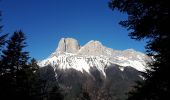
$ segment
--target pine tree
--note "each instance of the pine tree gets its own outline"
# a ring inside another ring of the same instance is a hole
[[[110,8],[114,10],[115,9],[117,9],[122,12],[128,14],[128,19],[120,22],[121,25],[129,30],[130,30],[129,36],[133,39],[139,40],[146,39],[148,40],[146,47],[148,54],[154,58],[154,60],[150,65],[149,63],[150,68],[151,69],[147,71],[146,76],[146,80],[142,83],[138,84],[134,90],[129,94],[129,96],[128,100],[166,100],[170,99],[168,93],[169,95],[169,86],[168,88],[169,81],[168,76],[170,76],[168,70],[169,72],[170,58],[169,60],[170,54],[170,46],[168,46],[170,42],[170,36],[168,24],[169,24],[169,1],[167,0],[111,0],[109,4]]]
[[[38,70],[39,68],[38,63],[37,65],[37,60],[34,58],[32,58],[30,64],[29,63],[30,68],[33,72]]]
[[[7,36],[7,34],[5,34],[1,35],[2,29],[2,25],[0,23],[0,54],[1,56],[1,52],[2,48],[6,41],[5,39]],[[1,11],[0,13],[0,18],[1,16]],[[1,23],[1,18],[0,21]],[[1,59],[0,58],[0,60],[1,60]]]
[[[1,67],[2,71],[1,80],[2,78],[1,84],[3,93],[1,93],[1,97],[5,99],[4,100],[12,99],[23,100],[23,99],[24,98],[28,99],[27,96],[28,98],[29,93],[28,95],[28,78],[27,73],[26,73],[29,68],[29,67],[27,64],[28,58],[29,60],[28,52],[24,52],[23,49],[26,46],[24,33],[21,31],[18,31],[14,32],[11,38],[7,41],[7,45],[6,50],[4,50],[2,51],[3,55],[1,56],[2,58]]]
[[[36,71],[34,79],[32,83],[33,84],[32,89],[33,90],[32,93],[32,98],[33,96],[32,100],[63,100],[64,97],[63,96],[60,89],[59,84],[57,80],[55,75],[56,75],[54,71],[53,66],[52,68],[49,64],[49,66],[45,66],[41,68],[40,68]]]
[[[27,62],[29,58],[28,53],[29,52],[23,52],[23,49],[26,45],[25,41],[24,43],[25,38],[24,33],[21,31],[16,32],[18,31],[16,31],[10,39],[11,40],[7,41],[7,50],[3,50],[2,61],[3,62],[2,66],[4,66],[4,68],[8,69],[9,67],[9,70],[5,70],[5,73],[14,73],[15,75],[15,71],[16,72],[23,69],[23,67],[26,67],[23,65],[27,65]]]
[[[2,25],[0,24],[0,96],[1,98],[1,94],[5,91],[2,90],[3,84],[2,86],[3,76],[1,75],[5,74],[3,72],[3,67],[1,65],[2,65],[1,56],[2,50],[4,46],[4,45],[6,42],[6,40],[7,34],[5,34],[1,35],[2,31]],[[1,11],[0,13],[0,18],[1,16]],[[1,18],[0,21],[1,23]]]
[[[38,79],[36,75],[36,74],[39,69],[39,67],[37,63],[36,59],[32,58],[28,65],[29,66],[27,70],[26,71],[27,80],[28,86],[30,88],[26,88],[29,89],[28,93],[29,93],[28,97],[29,95],[29,99],[34,100],[40,100],[38,99],[37,99],[37,95],[38,93],[34,91],[40,91],[35,87],[36,85],[36,83]]]

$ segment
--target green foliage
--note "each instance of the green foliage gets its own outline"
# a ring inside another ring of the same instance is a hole
[[[10,40],[7,41],[7,45],[6,50],[3,50],[2,53],[4,53],[0,56],[2,57],[1,64],[1,72],[0,76],[1,84],[0,83],[1,89],[1,97],[7,99],[7,100],[11,98],[15,98],[19,100],[25,98],[23,97],[28,97],[29,93],[28,92],[29,88],[28,77],[27,73],[28,75],[29,66],[27,66],[27,60],[29,59],[28,54],[28,52],[24,52],[23,49],[25,46],[26,45],[24,41],[25,40],[24,33],[20,32],[22,31],[17,32],[17,31],[11,36]]]
[[[0,99],[3,100],[13,100],[11,99],[18,100],[63,100],[63,96],[61,94],[57,83],[56,82],[55,74],[54,73],[51,75],[51,72],[49,72],[51,76],[46,77],[44,76],[48,76],[48,73],[42,74],[42,73],[38,73],[40,69],[35,58],[31,59],[31,62],[28,62],[29,56],[28,52],[23,51],[24,47],[26,47],[25,36],[23,32],[21,31],[15,31],[12,35],[10,39],[6,41],[7,34],[0,35]],[[2,26],[0,23],[0,31],[1,33]],[[1,16],[1,11],[0,13],[0,18]],[[47,79],[42,79],[45,77]],[[4,44],[7,43],[7,45]]]
[[[29,52],[23,52],[23,49],[26,45],[27,44],[23,41],[25,40],[24,33],[23,34],[20,30],[19,32],[14,32],[13,36],[10,38],[11,39],[7,41],[7,46],[6,48],[8,49],[1,51],[3,52],[2,59],[2,65],[0,65],[4,68],[4,73],[11,73],[16,72],[23,69],[27,63],[28,58],[29,60],[28,53]],[[9,70],[5,70],[7,69],[11,69]]]
[[[1,23],[0,25],[0,55],[1,53],[2,47],[3,47],[6,41],[5,39],[7,36],[7,34],[5,34],[1,35],[2,27]],[[0,18],[1,16],[1,11],[0,13]],[[1,22],[1,18],[0,21]],[[1,60],[1,59],[0,58],[0,60]]]
[[[150,70],[147,71],[146,81],[142,84],[139,84],[134,91],[132,91],[129,95],[129,99],[127,100],[163,100],[168,99],[169,88],[168,87],[169,82],[168,80],[169,72],[168,74],[170,60],[169,59],[170,55],[169,50],[170,52],[170,47],[168,46],[170,42],[169,31],[168,27],[169,21],[169,9],[168,0],[111,0],[109,3],[110,8],[114,10],[115,9],[117,9],[122,12],[128,14],[128,19],[120,22],[121,25],[129,30],[130,30],[129,36],[133,39],[139,40],[143,39],[147,39],[148,41],[146,47],[148,54],[154,58],[154,60],[150,65]]]
[[[62,94],[56,78],[55,75],[54,69],[50,66],[44,66],[46,67],[41,68],[36,71],[35,76],[32,83],[32,100],[63,100],[63,96]]]
[[[2,100],[9,100],[13,99],[20,100],[54,100],[56,99],[61,100],[64,98],[63,97],[60,93],[59,87],[58,86],[53,68],[51,67],[46,68],[46,67],[40,69],[38,65],[37,66],[37,61],[33,58],[30,63],[28,61],[29,57],[28,52],[23,51],[24,47],[26,46],[24,33],[21,31],[16,31],[7,42],[7,44],[6,49],[2,51],[4,53],[0,56],[2,57],[1,61],[0,70],[1,68],[0,79],[0,96]]]
[[[36,71],[40,68],[39,67],[35,58],[32,58],[30,63],[29,64],[31,70],[32,68],[32,71]]]
[[[9,100],[13,99],[20,100],[56,100],[54,99],[62,100],[63,96],[60,94],[60,90],[58,89],[58,85],[56,82],[55,74],[53,69],[52,67],[48,68],[45,67],[40,69],[39,68],[38,64],[37,66],[37,61],[33,58],[29,64],[28,61],[29,57],[28,52],[23,51],[23,48],[26,46],[24,33],[21,31],[16,31],[7,42],[7,44],[6,49],[2,51],[4,53],[0,56],[2,57],[1,61],[0,70],[1,68],[0,79],[0,96],[2,100]]]

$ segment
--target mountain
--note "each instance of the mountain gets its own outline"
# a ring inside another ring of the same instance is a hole
[[[132,49],[123,50],[123,51],[118,50],[114,50],[110,48],[105,47],[103,44],[98,41],[93,41],[95,40],[90,41],[86,44],[84,46],[80,46],[77,40],[72,38],[62,38],[59,42],[57,49],[46,59],[45,59],[38,63],[41,67],[48,66],[52,66],[57,77],[58,76],[62,75],[58,79],[61,86],[66,91],[67,96],[66,96],[65,100],[78,100],[80,99],[75,99],[80,97],[82,89],[88,92],[90,97],[93,100],[101,100],[102,98],[105,100],[107,96],[109,98],[106,100],[124,100],[126,97],[125,93],[129,91],[135,83],[135,81],[142,81],[143,79],[141,72],[145,71],[147,67],[147,62],[151,61],[150,57],[140,52],[136,51]]]
[[[94,66],[96,66],[98,70],[104,74],[105,74],[104,69],[110,65],[112,64],[116,64],[121,66],[120,69],[121,70],[123,71],[125,67],[129,66],[134,68],[138,70],[139,71],[145,71],[146,67],[146,63],[151,59],[148,56],[140,52],[136,51],[132,49],[122,50],[124,51],[115,50],[106,47],[102,45],[103,44],[98,41],[95,41],[93,40],[81,47],[78,42],[78,41],[72,38],[62,38],[59,42],[58,46],[55,52],[51,54],[48,58],[44,60],[39,63],[40,66],[52,65],[53,66],[57,65],[59,69],[67,69],[72,68],[82,72],[84,71],[89,72],[89,69]]]

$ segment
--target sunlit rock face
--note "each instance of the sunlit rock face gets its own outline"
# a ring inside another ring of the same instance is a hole
[[[70,53],[74,53],[78,52],[78,51],[80,48],[78,41],[72,38],[63,38],[59,41],[58,48],[57,47],[56,52],[61,52],[61,53],[65,52]]]
[[[87,43],[83,46],[80,46],[77,40],[72,38],[62,38],[59,42],[56,51],[51,54],[50,57],[47,58],[40,62],[39,63],[40,66],[52,65],[53,66],[57,65],[59,69],[67,69],[72,68],[79,71],[84,72],[84,71],[89,73],[90,68],[93,68],[94,66],[102,73],[106,76],[105,70],[110,65],[115,64],[119,65],[120,70],[123,71],[125,67],[132,67],[139,71],[144,71],[146,70],[147,62],[152,60],[148,57],[148,56],[140,52],[136,51],[132,49],[122,50],[114,50],[110,48],[104,46],[101,42],[92,40]]]
[[[61,87],[65,92],[66,95],[65,100],[82,100],[77,98],[82,95],[81,94],[82,89],[86,89],[86,90],[89,94],[91,99],[93,100],[125,100],[127,97],[126,93],[130,90],[131,90],[136,81],[140,81],[144,80],[144,79],[141,72],[145,71],[147,66],[147,62],[153,61],[152,60],[152,59],[143,53],[133,50],[135,49],[119,50],[114,50],[103,45],[101,42],[93,40],[90,41],[83,46],[80,46],[77,40],[72,38],[63,38],[59,41],[57,49],[46,59],[45,59],[38,63],[40,65],[44,72],[46,72],[46,70],[49,65],[53,68],[53,72],[49,72],[44,75],[45,76],[49,76],[49,73],[54,73],[54,74],[58,81]],[[109,95],[109,99],[108,98]]]

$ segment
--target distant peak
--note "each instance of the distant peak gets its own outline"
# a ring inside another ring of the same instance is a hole
[[[96,40],[92,40],[88,42],[96,43],[100,43],[101,45],[101,42]]]
[[[66,37],[68,38],[61,38],[59,42],[59,44],[61,40],[61,42],[64,41],[78,41],[74,38]]]
[[[65,38],[61,38],[62,41],[62,39],[67,40],[74,40],[78,41],[74,38],[67,37]]]
[[[123,51],[128,51],[132,52],[137,51],[132,48],[129,48],[131,49],[127,49]]]
[[[103,44],[99,41],[95,40],[90,40],[92,41],[90,41],[85,45],[89,44],[88,45],[90,44],[95,45],[101,45]]]
[[[85,69],[88,73],[90,67],[96,66],[98,68],[102,70],[102,74],[104,72],[104,68],[111,64],[116,64],[124,67],[129,66],[130,66],[140,71],[145,71],[146,61],[151,61],[151,59],[144,54],[133,49],[129,49],[118,51],[120,50],[114,50],[110,48],[105,47],[101,42],[94,40],[92,40],[90,41],[80,48],[79,44],[77,40],[73,38],[61,38],[61,39],[55,52],[51,54],[51,56],[47,59],[43,60],[41,66],[51,64],[59,64],[57,65],[61,67],[59,68],[73,68],[81,71]]]
[[[61,38],[58,44],[58,48],[57,48],[56,52],[60,52],[60,53],[64,52],[71,53],[76,53],[80,48],[79,44],[77,40],[73,38]]]

